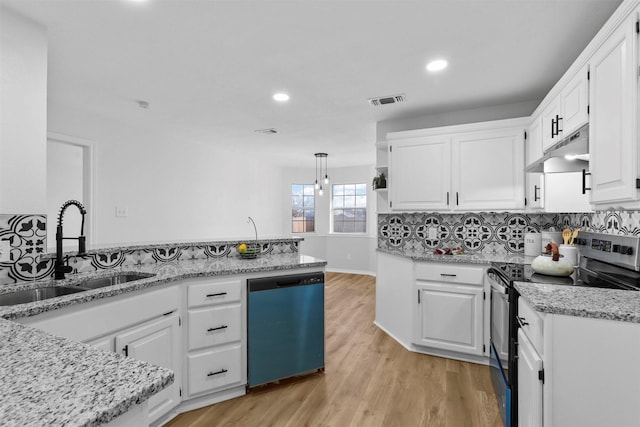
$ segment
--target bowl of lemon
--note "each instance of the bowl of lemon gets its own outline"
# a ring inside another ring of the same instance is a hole
[[[256,258],[260,253],[260,248],[254,244],[250,244],[242,243],[237,247],[237,251],[240,258],[245,259],[252,259]]]

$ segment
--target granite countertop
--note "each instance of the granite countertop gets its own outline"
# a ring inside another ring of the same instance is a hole
[[[494,262],[530,264],[535,257],[529,256],[525,256],[521,254],[491,253],[471,253],[459,255],[438,255],[431,252],[425,252],[422,250],[393,250],[381,248],[377,248],[378,252],[401,256],[409,258],[415,261],[424,261],[454,263],[487,264]]]
[[[142,275],[147,274],[153,274],[154,276],[104,288],[86,291],[42,301],[12,306],[0,306],[0,317],[7,319],[16,319],[21,317],[30,316],[71,305],[122,294],[156,286],[166,283],[189,278],[252,273],[302,268],[321,267],[326,266],[326,261],[297,253],[265,255],[252,259],[242,259],[237,257],[211,258],[126,266],[92,273],[85,273],[74,275],[67,275],[67,279],[55,281],[51,279],[0,286],[0,295],[24,289],[32,289],[42,287],[80,284],[88,278],[107,277],[118,273],[129,272]]]
[[[620,321],[636,323],[640,323],[640,292],[623,290],[606,289],[563,285],[544,284],[528,282],[515,282],[515,288],[520,294],[535,310],[545,313]]]
[[[101,351],[74,341],[53,336],[38,329],[0,319],[0,379],[0,394],[2,398],[0,405],[0,423],[4,426],[35,426],[54,425],[95,426],[109,421],[125,412],[133,405],[144,401],[173,382],[175,374],[170,370],[113,353]]]
[[[296,253],[261,256],[255,259],[242,259],[234,257],[200,259],[129,266],[92,273],[68,275],[68,279],[56,282],[52,279],[1,286],[0,294],[39,287],[80,284],[82,280],[128,272],[141,275],[151,274],[155,275],[126,283],[31,303],[0,307],[0,395],[4,397],[0,403],[0,424],[12,426],[66,425],[93,426],[105,423],[124,413],[135,403],[141,403],[173,382],[173,371],[116,354],[101,351],[84,344],[51,335],[40,330],[10,321],[63,307],[135,291],[189,278],[320,267],[324,268],[326,261]]]

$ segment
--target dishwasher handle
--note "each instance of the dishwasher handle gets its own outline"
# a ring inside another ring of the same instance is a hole
[[[312,273],[307,273],[268,277],[249,279],[247,281],[249,292],[261,291],[286,288],[298,286],[315,285],[324,283],[324,272],[314,272]]]

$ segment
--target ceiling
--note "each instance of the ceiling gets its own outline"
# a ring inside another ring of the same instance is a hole
[[[326,1],[310,0],[286,1],[149,0],[143,3],[120,0],[0,0],[2,5],[47,27],[49,44],[49,105],[51,121],[56,119],[51,109],[85,110],[112,123],[146,126],[177,141],[224,145],[263,154],[274,154],[283,165],[313,164],[313,152],[329,152],[329,166],[373,164],[376,121],[542,99],[614,11],[621,0],[383,1]],[[375,107],[368,105],[367,98],[405,93],[405,103]],[[427,61],[442,56],[449,61],[449,69],[433,75],[425,71]],[[277,103],[270,97],[280,90],[292,96],[288,103]],[[277,134],[265,135],[253,130],[275,127]],[[149,109],[139,109],[138,99],[151,103]],[[49,130],[60,130],[55,122],[49,122]],[[94,139],[93,135],[73,135]]]

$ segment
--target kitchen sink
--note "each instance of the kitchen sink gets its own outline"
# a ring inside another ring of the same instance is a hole
[[[34,289],[23,290],[0,295],[0,306],[7,306],[20,304],[39,301],[57,297],[76,293],[85,291],[85,289],[75,287],[59,286],[52,286],[50,287],[45,287]]]
[[[86,290],[91,290],[116,285],[147,278],[155,276],[154,274],[138,273],[122,273],[122,274],[85,280],[73,284],[73,286]]]

